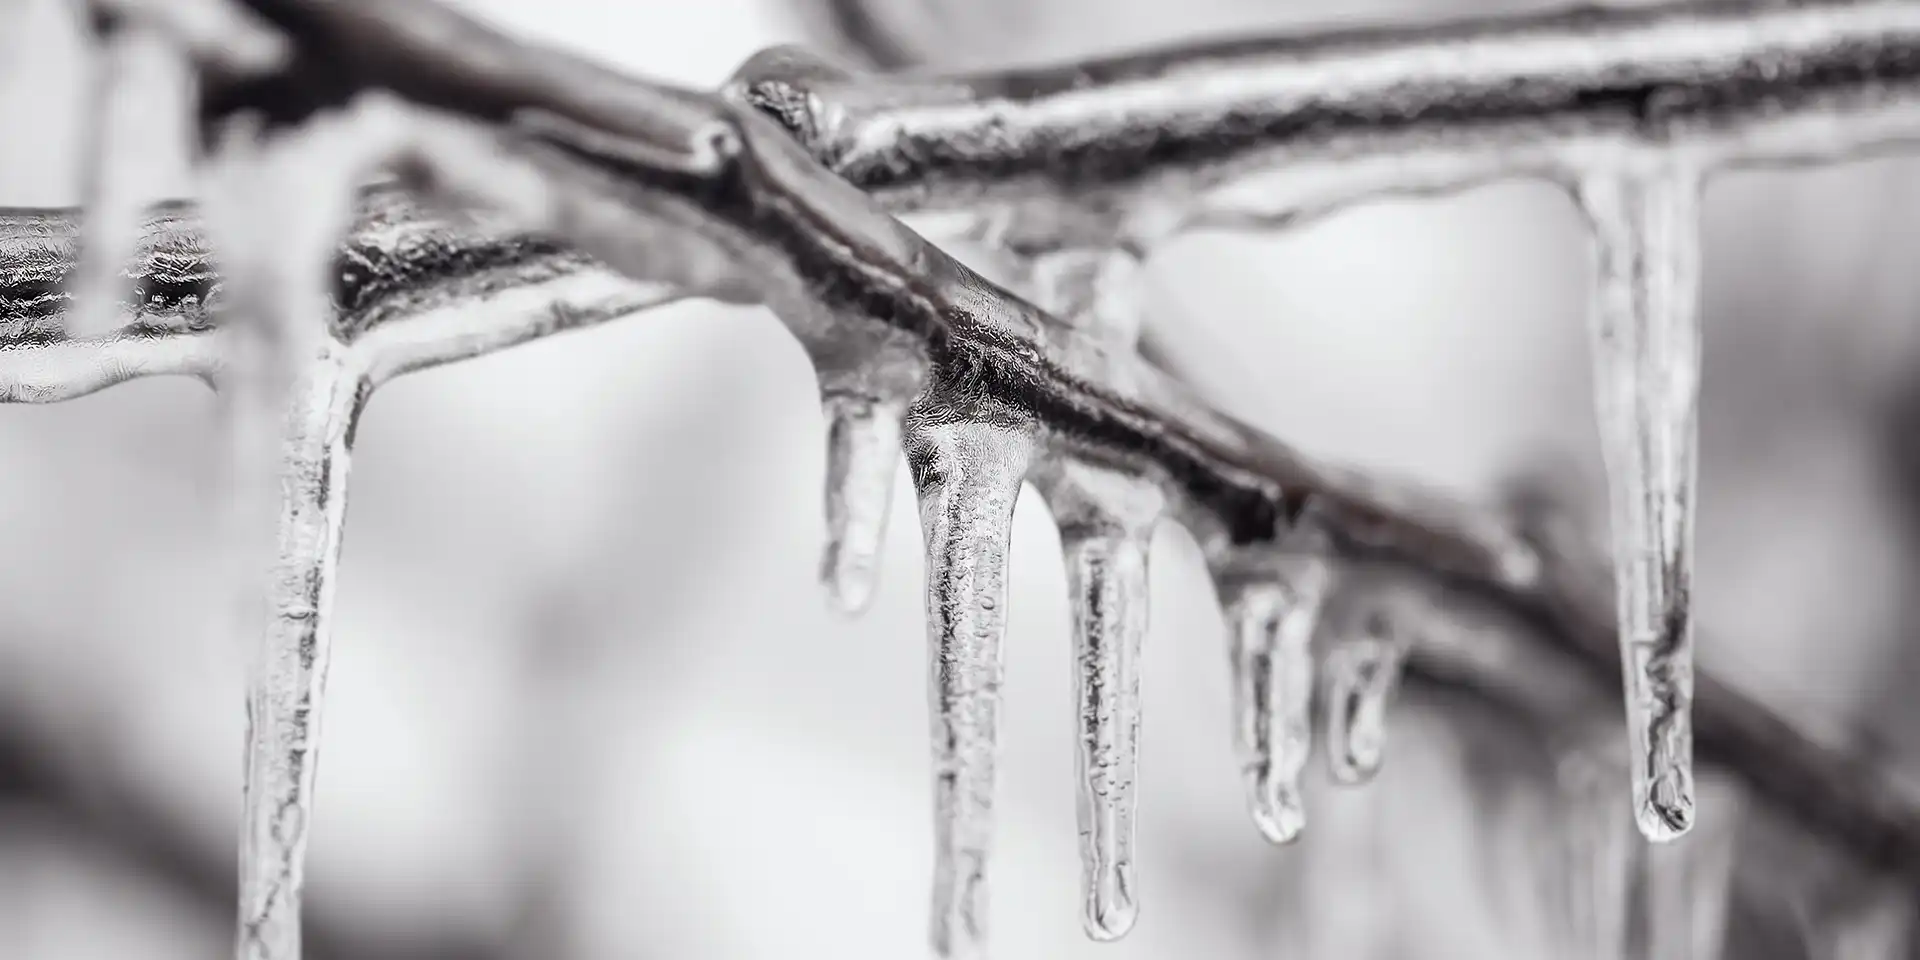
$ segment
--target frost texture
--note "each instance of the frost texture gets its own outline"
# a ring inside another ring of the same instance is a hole
[[[1679,170],[1620,177],[1597,177],[1582,184],[1578,195],[1595,231],[1597,295],[1592,326],[1593,369],[1603,453],[1608,473],[1618,601],[1619,635],[1632,763],[1633,807],[1639,828],[1650,840],[1669,840],[1687,831],[1694,820],[1691,710],[1693,675],[1691,577],[1697,447],[1697,411],[1701,363],[1699,189],[1697,178]]]

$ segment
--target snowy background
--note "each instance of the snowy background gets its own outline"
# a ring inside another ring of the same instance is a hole
[[[767,312],[691,303],[393,383],[372,401],[357,447],[308,889],[316,958],[657,957],[916,957],[924,944],[931,851],[919,535],[903,470],[881,594],[861,621],[833,617],[815,585],[824,431],[806,358]],[[222,637],[211,544],[218,445],[210,396],[195,383],[143,381],[58,407],[0,410],[0,738],[17,769],[0,768],[0,958],[205,958],[230,950],[230,875],[239,797],[242,653]],[[999,957],[1540,957],[1554,954],[1543,847],[1557,834],[1513,787],[1469,764],[1485,747],[1467,725],[1427,711],[1397,715],[1387,772],[1370,790],[1316,793],[1310,839],[1289,851],[1266,847],[1245,817],[1228,735],[1223,628],[1193,543],[1169,527],[1155,543],[1141,819],[1141,923],[1121,944],[1087,943],[1077,918],[1067,606],[1056,533],[1036,496],[1017,514],[992,929]],[[1705,664],[1833,742],[1918,750],[1912,590],[1920,531],[1920,362],[1913,255],[1920,191],[1913,164],[1885,161],[1807,172],[1729,176],[1709,196],[1707,357],[1699,576]],[[1584,359],[1585,241],[1570,205],[1542,186],[1504,185],[1445,200],[1368,206],[1285,238],[1191,236],[1154,259],[1153,318],[1222,404],[1315,455],[1416,477],[1476,497],[1544,461],[1597,482]],[[760,46],[802,38],[800,21],[774,0],[468,0],[462,5],[512,29],[660,79],[711,87]],[[1517,8],[1519,4],[994,0],[941,34],[957,63],[1078,55],[1224,30]],[[0,0],[0,205],[67,204],[77,199],[78,98],[87,68],[72,20],[57,0]],[[67,807],[13,784],[61,783]]]

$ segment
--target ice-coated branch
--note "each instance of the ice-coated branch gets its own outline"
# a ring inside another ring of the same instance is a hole
[[[1079,68],[1064,80],[1045,71],[922,88],[894,105],[861,104],[858,84],[793,56],[758,57],[722,98],[631,78],[504,37],[429,0],[230,0],[285,37],[292,54],[278,70],[203,73],[202,121],[212,130],[252,117],[260,148],[383,98],[433,141],[393,143],[378,156],[436,205],[475,203],[499,211],[501,230],[359,208],[339,260],[305,265],[338,278],[330,339],[370,382],[689,294],[768,303],[810,353],[835,418],[851,397],[890,417],[913,404],[904,429],[927,526],[938,827],[935,942],[957,954],[979,946],[992,801],[999,633],[1004,621],[1005,524],[1020,478],[1058,462],[1087,463],[1150,487],[1195,535],[1217,575],[1243,576],[1261,600],[1247,635],[1250,689],[1267,696],[1258,776],[1280,823],[1305,747],[1298,721],[1312,689],[1300,662],[1310,622],[1294,566],[1335,558],[1495,623],[1484,636],[1422,638],[1409,668],[1554,719],[1618,684],[1611,578],[1583,546],[1552,542],[1512,519],[1319,466],[1205,405],[1106,326],[1059,318],[984,280],[894,220],[885,209],[987,200],[1034,203],[1118,250],[1201,211],[1196,191],[1227,182],[1224,174],[1293,157],[1265,139],[1291,131],[1335,145],[1299,157],[1352,158],[1371,190],[1515,172],[1510,156],[1557,164],[1611,138],[1693,137],[1697,120],[1730,155],[1770,158],[1823,122],[1822,153],[1905,139],[1905,5],[1822,3],[1755,9],[1750,24],[1721,9],[1568,16],[1413,34],[1378,33],[1172,53]],[[1696,728],[1701,752],[1733,766],[1766,798],[1874,863],[1920,866],[1920,817],[1884,778],[1808,741],[1759,704],[1699,677]],[[29,267],[0,275],[0,310],[36,334],[8,342],[28,370],[66,341],[57,278],[71,268],[56,218],[14,213],[2,244]],[[1082,585],[1096,680],[1121,677],[1136,614],[1110,606],[1090,575]],[[852,464],[886,424],[843,445],[843,534],[871,539],[877,456]],[[235,330],[140,328],[149,318],[197,315],[167,294],[133,312],[140,346],[207,334],[215,380]],[[1091,851],[1098,900],[1118,906],[1124,804],[1114,797]],[[1086,748],[1105,753],[1127,719],[1099,690]],[[1309,508],[1329,536],[1324,549],[1297,555],[1286,541]],[[1104,283],[1116,261],[1058,262],[1060,281]],[[84,365],[53,385],[68,391],[125,378]],[[1463,45],[1462,57],[1401,57],[1414,41]],[[1091,103],[1117,127],[1053,125]],[[178,273],[143,251],[137,278]],[[901,169],[850,161],[893,148]],[[194,234],[183,218],[157,232],[169,244]],[[863,560],[846,566],[854,599]],[[1220,82],[1189,83],[1224,63]],[[835,139],[866,122],[858,143]],[[1088,571],[1108,574],[1105,548]]]
[[[1041,200],[1160,216],[1204,197],[1222,214],[1296,215],[1383,193],[1428,190],[1514,175],[1561,174],[1611,162],[1607,152],[1620,143],[1654,141],[1701,155],[1711,165],[1829,158],[1913,142],[1920,134],[1920,8],[1902,0],[1813,0],[1779,4],[1710,1],[1615,8],[1584,7],[1417,26],[1392,26],[1193,43],[1049,66],[952,75],[854,76],[792,72],[776,59],[751,65],[738,78],[756,101],[783,104],[791,126],[821,161],[895,210],[965,209],[989,202]],[[1312,190],[1206,197],[1221,188],[1280,167],[1327,174]]]

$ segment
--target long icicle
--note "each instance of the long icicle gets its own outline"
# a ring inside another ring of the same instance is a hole
[[[901,436],[904,405],[888,404],[869,397],[832,392],[822,400],[829,425],[825,503],[828,535],[821,566],[821,578],[836,609],[850,615],[862,612],[871,602],[877,582],[880,555],[885,537],[895,477],[901,457]]]
[[[1002,643],[1013,510],[1032,454],[1029,436],[993,424],[926,419],[911,428],[909,458],[918,491],[927,553],[926,563],[936,838],[931,933],[933,950],[942,957],[983,956],[986,937],[986,865],[992,841],[998,717],[1003,672]]]
[[[1641,833],[1659,842],[1684,834],[1693,822],[1691,699],[1693,692],[1691,572],[1696,476],[1697,412],[1701,362],[1700,275],[1700,180],[1691,170],[1665,169],[1654,172],[1596,176],[1579,185],[1578,196],[1595,232],[1597,294],[1591,334],[1597,410],[1609,483],[1622,660],[1632,763],[1633,807]]]
[[[1712,817],[1678,843],[1646,849],[1646,878],[1645,897],[1648,945],[1649,960],[1717,960],[1721,956],[1733,893],[1732,887],[1742,818],[1740,785],[1730,777],[1706,767],[1697,779],[1697,788]]]
[[[1326,747],[1330,774],[1337,784],[1352,785],[1369,782],[1378,772],[1383,759],[1386,736],[1387,711],[1401,675],[1405,647],[1386,634],[1399,627],[1390,623],[1369,624],[1368,635],[1341,643],[1328,652],[1323,670],[1326,678]]]
[[[1148,562],[1153,528],[1164,507],[1164,498],[1152,484],[1095,466],[1069,461],[1042,470],[1035,480],[1053,508],[1060,529],[1073,614],[1077,776],[1076,807],[1082,863],[1082,927],[1093,940],[1115,940],[1125,935],[1137,920],[1134,851],[1141,703],[1139,662],[1149,622]]]
[[[228,361],[216,379],[230,420],[232,558],[243,593],[241,630],[266,629],[251,675],[241,848],[239,924],[235,954],[242,960],[296,960],[300,955],[300,889],[314,778],[319,715],[327,661],[328,618],[344,503],[347,448],[365,379],[330,332],[330,291],[339,240],[351,225],[358,178],[390,150],[395,115],[376,102],[358,103],[337,114],[316,116],[297,129],[269,132],[245,121],[226,124],[207,170],[203,201],[215,249],[225,269],[223,312]],[[258,560],[270,528],[278,540],[270,575],[262,585]]]
[[[1311,749],[1311,712],[1314,675],[1311,645],[1327,590],[1329,575],[1325,559],[1306,553],[1286,557],[1290,572],[1281,582],[1256,582],[1240,587],[1227,600],[1231,633],[1231,679],[1236,748],[1248,793],[1249,810],[1258,828],[1271,843],[1286,844],[1297,838],[1306,824],[1300,784]]]
[[[295,388],[293,409],[287,412],[278,482],[277,551],[258,604],[246,605],[265,621],[248,694],[242,837],[240,922],[236,955],[243,960],[292,960],[300,956],[300,895],[316,768],[323,693],[329,659],[332,604],[344,517],[350,442],[364,393],[363,381],[340,362],[317,363]],[[235,416],[252,418],[258,411],[237,410]]]
[[[1563,810],[1564,835],[1569,859],[1567,913],[1568,955],[1583,960],[1627,960],[1631,894],[1640,848],[1632,837],[1634,821],[1619,805],[1620,789],[1618,763],[1610,741],[1597,745],[1583,745],[1561,759],[1557,773],[1557,786]]]

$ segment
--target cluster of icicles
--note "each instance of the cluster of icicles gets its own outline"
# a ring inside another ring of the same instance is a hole
[[[943,415],[939,397],[921,397],[862,366],[880,362],[869,355],[839,371],[822,369],[830,439],[824,579],[838,605],[857,611],[872,594],[892,481],[903,446],[919,493],[926,546],[937,851],[932,938],[941,955],[974,956],[983,950],[1011,517],[1022,484],[1033,483],[1058,516],[1072,594],[1084,924],[1095,938],[1119,938],[1135,923],[1134,805],[1141,714],[1139,656],[1146,629],[1149,533],[1171,507],[1151,481],[1059,450],[1020,424]],[[236,562],[255,566],[261,530],[277,530],[277,563],[245,614],[250,633],[271,625],[249,698],[241,956],[277,960],[299,955],[297,914],[327,642],[325,625],[343,516],[348,427],[363,398],[357,379],[322,375],[339,361],[325,335],[328,274],[365,160],[379,152],[365,126],[319,119],[291,135],[226,137],[206,163],[203,199],[223,276],[224,311],[239,322],[221,383],[235,441]],[[1599,241],[1599,292],[1592,337],[1605,458],[1609,468],[1635,819],[1648,838],[1673,839],[1693,822],[1689,581],[1699,363],[1697,175],[1681,167],[1598,174],[1578,189]],[[1255,820],[1267,838],[1284,844],[1302,831],[1301,778],[1311,754],[1311,708],[1320,682],[1327,751],[1338,781],[1364,781],[1380,764],[1387,705],[1409,645],[1392,624],[1335,649],[1317,673],[1312,642],[1334,570],[1310,511],[1287,543],[1255,563],[1217,572],[1231,630],[1233,730]],[[104,124],[88,189],[88,234],[71,332],[97,334],[124,296],[122,271],[140,222],[141,149],[188,138],[185,104],[116,103],[192,87],[189,62],[156,33],[127,28],[113,42],[100,116],[180,121],[179,129],[131,133]],[[1040,304],[1118,352],[1136,348],[1132,257],[1067,250],[1030,258],[1025,279]],[[1599,846],[1610,863],[1622,856],[1612,840]]]

